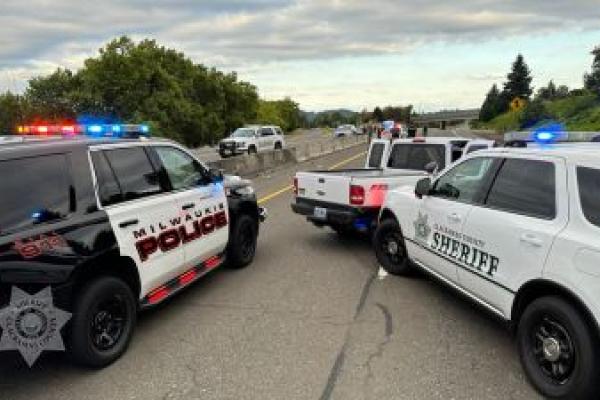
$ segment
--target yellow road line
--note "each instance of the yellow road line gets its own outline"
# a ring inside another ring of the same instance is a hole
[[[293,189],[293,185],[288,185],[274,192],[263,197],[258,200],[258,204],[263,204],[275,198],[288,191]],[[329,171],[333,170],[349,163],[366,154],[368,152],[364,151],[344,160],[328,168]]]

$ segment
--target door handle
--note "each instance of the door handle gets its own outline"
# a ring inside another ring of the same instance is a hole
[[[526,243],[535,247],[540,247],[543,245],[543,241],[538,237],[535,235],[526,233],[526,234],[521,235],[520,240],[522,242]]]
[[[195,203],[188,203],[182,206],[183,211],[184,210],[187,210],[195,207]]]
[[[125,228],[129,226],[136,225],[139,223],[138,219],[130,219],[132,220],[127,220],[119,223],[119,227],[121,228]]]
[[[453,214],[448,215],[448,217],[447,217],[449,221],[457,223],[461,221],[461,216],[456,213],[451,213]]]

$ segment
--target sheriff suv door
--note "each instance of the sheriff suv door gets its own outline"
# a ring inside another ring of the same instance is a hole
[[[263,127],[259,129],[259,138],[258,138],[260,150],[271,150],[274,148],[274,144],[275,138],[273,129],[270,127]]]
[[[229,217],[226,197],[222,182],[213,182],[209,175],[208,170],[193,157],[181,148],[170,145],[151,146],[159,165],[164,170],[172,192],[172,197],[177,205],[177,212],[172,221],[181,234],[184,255],[186,263],[184,269],[188,269],[201,263],[211,257],[223,252],[228,241],[228,223]]]
[[[171,229],[171,220],[180,214],[174,199],[166,190],[158,172],[152,165],[146,147],[138,146],[120,147],[111,146],[103,149],[96,149],[90,152],[97,180],[97,191],[100,203],[108,215],[119,246],[121,255],[131,257],[138,267],[141,283],[141,297],[177,275],[177,271],[184,264],[184,257],[177,230]]]
[[[430,269],[455,283],[458,281],[457,266],[464,256],[462,236],[463,225],[473,206],[481,199],[491,172],[495,166],[494,159],[489,157],[478,157],[469,159],[453,167],[436,180],[429,195],[422,198],[418,210],[418,214],[414,222],[414,241],[417,245],[413,257],[425,264]]]
[[[508,318],[514,294],[525,281],[541,276],[546,258],[555,236],[566,226],[568,216],[567,181],[563,159],[541,156],[533,157],[528,155],[527,158],[513,156],[503,159],[489,190],[482,204],[473,208],[463,228],[465,240],[471,243],[471,252],[468,264],[459,270],[460,284],[467,290],[497,309]]]

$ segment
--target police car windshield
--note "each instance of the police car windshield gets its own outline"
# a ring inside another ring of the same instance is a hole
[[[239,128],[230,136],[235,137],[253,137],[255,133],[253,129],[245,128]]]
[[[438,165],[439,170],[445,168],[445,146],[441,144],[419,144],[412,143],[408,144],[397,144],[393,147],[387,167],[397,169],[425,170],[425,166],[433,161],[435,161]]]

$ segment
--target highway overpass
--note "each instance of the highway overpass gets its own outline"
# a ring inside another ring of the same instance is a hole
[[[437,112],[419,114],[413,118],[413,122],[419,126],[423,126],[434,127],[442,129],[446,129],[448,127],[468,127],[470,122],[479,118],[480,109],[470,109],[466,110],[445,110]]]

